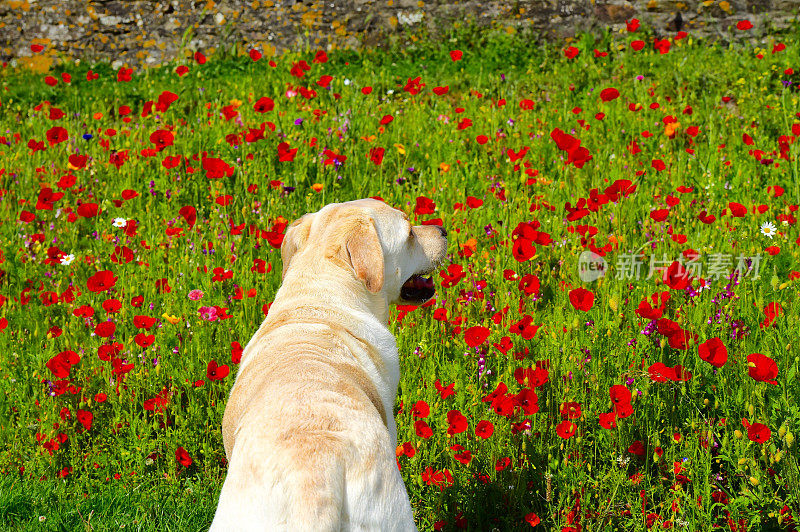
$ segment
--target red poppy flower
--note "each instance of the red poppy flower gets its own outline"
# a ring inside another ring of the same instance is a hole
[[[155,335],[150,335],[143,333],[138,333],[134,338],[135,343],[139,346],[143,348],[147,348],[154,343]]]
[[[770,439],[771,435],[771,430],[765,425],[761,423],[751,423],[747,431],[748,439],[757,443],[762,444],[766,442]]]
[[[753,24],[748,20],[742,20],[738,22],[736,26],[738,30],[744,31],[749,30],[753,28]]]
[[[540,525],[540,519],[535,513],[531,512],[527,514],[526,515],[524,519],[531,527],[536,527],[539,523]]]
[[[231,357],[232,363],[237,364],[241,363],[241,357],[243,352],[243,348],[238,341],[231,342]]]
[[[722,367],[727,362],[728,356],[727,349],[720,339],[716,337],[714,337],[703,343],[698,346],[698,353],[699,357],[717,368]]]
[[[78,421],[87,431],[91,430],[93,418],[93,414],[89,411],[80,409],[76,413],[76,417]]]
[[[221,195],[216,198],[215,201],[217,204],[224,207],[229,205],[233,200],[233,196],[229,195]]]
[[[669,267],[663,272],[663,280],[672,290],[682,290],[686,288],[690,285],[691,281],[688,271],[682,264],[677,261],[673,261]]]
[[[85,218],[91,218],[97,216],[100,212],[98,204],[93,202],[82,203],[82,204],[78,206],[77,212],[78,216]]]
[[[636,40],[631,42],[631,46],[634,50],[635,51],[639,51],[643,49],[646,43],[642,40]]]
[[[574,435],[577,429],[577,425],[569,420],[564,420],[556,426],[556,432],[559,437],[565,440],[568,439]]]
[[[494,429],[494,425],[489,421],[485,420],[481,420],[477,425],[475,429],[475,434],[479,437],[485,439],[489,438],[493,433]]]
[[[312,63],[322,64],[327,62],[328,61],[328,57],[325,51],[323,50],[318,50],[315,55],[314,60],[313,58]]]
[[[212,360],[208,363],[207,370],[207,378],[210,380],[220,380],[225,378],[229,374],[230,370],[228,365],[218,365],[216,361]]]
[[[333,79],[333,77],[329,75],[322,75],[318,81],[315,83],[319,86],[323,88],[327,88]]]
[[[565,49],[564,50],[564,54],[567,59],[573,59],[579,55],[580,54],[580,50],[574,46],[570,46]]]
[[[582,414],[581,404],[577,402],[564,402],[561,407],[560,412],[563,419],[579,419]]]
[[[546,368],[537,366],[538,367],[525,369],[521,368],[517,368],[514,373],[514,377],[521,386],[529,386],[535,388],[541,387],[549,381],[549,373]]]
[[[461,60],[462,56],[463,56],[463,52],[459,50],[452,50],[450,53],[451,60],[455,62]]]
[[[653,159],[651,165],[655,170],[659,172],[664,170],[666,169],[666,165],[665,164],[662,160],[658,159]]]
[[[497,397],[501,397],[507,394],[508,390],[507,385],[503,382],[499,382],[494,391],[487,395],[481,398],[482,402],[493,402]]]
[[[65,195],[61,192],[54,192],[50,187],[45,187],[40,190],[37,198],[36,209],[39,210],[53,210],[54,203],[59,200]]]
[[[414,212],[417,216],[429,214],[434,214],[436,207],[436,203],[431,199],[424,196],[418,196],[416,199],[416,203],[415,207]]]
[[[564,132],[558,128],[554,128],[550,135],[553,140],[555,141],[557,146],[560,150],[569,152],[580,144],[580,141],[575,137]]]
[[[536,253],[536,248],[529,239],[519,238],[514,241],[512,249],[512,254],[515,259],[516,260],[521,263],[530,260]]]
[[[143,315],[136,315],[133,320],[134,326],[138,329],[143,329],[150,330],[157,320],[149,316]]]
[[[765,316],[765,320],[760,324],[760,328],[764,328],[772,326],[777,318],[784,313],[782,306],[778,302],[773,302],[768,304],[764,307],[763,312]]]
[[[420,400],[421,401],[417,401],[410,411],[413,417],[423,418],[427,418],[430,413],[430,408],[428,404],[424,401]]]
[[[450,410],[447,415],[448,428],[447,433],[451,435],[465,432],[468,428],[468,420],[459,410]]]
[[[779,185],[772,185],[767,187],[767,191],[775,198],[780,197],[785,193],[785,189]],[[800,135],[800,123],[792,125],[793,134]],[[795,129],[797,130],[797,133],[794,133]]]
[[[189,467],[193,461],[191,457],[187,451],[182,447],[180,446],[176,449],[175,454],[176,460],[185,467]]]
[[[513,397],[513,404],[515,404],[521,408],[525,417],[539,412],[538,400],[538,396],[534,390],[526,388],[523,388],[520,392]],[[513,408],[507,415],[510,416],[514,414]],[[497,413],[504,416],[499,412]]]
[[[569,292],[569,300],[572,306],[577,310],[587,312],[592,308],[594,301],[594,293],[582,287],[579,287]]]
[[[114,287],[117,279],[110,270],[101,270],[96,273],[87,279],[87,289],[92,292],[100,292],[108,290]]]
[[[271,98],[267,97],[261,97],[254,105],[254,110],[259,113],[265,113],[274,109],[274,102]]]
[[[626,386],[622,385],[612,385],[609,389],[609,394],[611,399],[614,404],[621,404],[630,403],[631,399],[631,392]]]
[[[572,164],[578,169],[582,168],[585,164],[594,157],[589,153],[588,149],[582,146],[578,146],[578,147],[568,152],[568,158],[565,164]]]
[[[118,70],[117,75],[117,82],[130,82],[132,78],[132,74],[133,70],[132,68],[127,68],[123,67]],[[88,80],[88,73],[87,78]]]
[[[669,214],[669,209],[656,209],[658,210],[651,211],[649,216],[653,221],[660,222],[666,220]]]
[[[602,428],[609,429],[616,428],[617,425],[616,420],[616,415],[613,411],[606,413],[599,413],[599,423]]]
[[[527,295],[537,294],[540,289],[540,282],[537,276],[533,274],[525,274],[520,280],[517,287]]]
[[[729,208],[732,216],[737,217],[744,217],[747,212],[747,208],[743,205],[739,203],[735,202],[729,202]]]
[[[56,126],[49,129],[46,133],[46,137],[51,147],[52,146],[62,142],[68,140],[69,137],[66,129],[60,126]]]
[[[155,106],[157,111],[162,113],[167,111],[170,108],[171,104],[178,100],[178,95],[170,91],[163,91],[158,98]],[[147,108],[147,103],[144,107]]]
[[[197,215],[195,207],[189,205],[182,207],[179,211],[180,216],[186,221],[190,228],[193,228],[196,222]]]
[[[234,168],[229,165],[219,158],[206,157],[202,159],[202,166],[206,173],[206,177],[210,179],[216,179],[224,177],[231,177],[234,172]]]
[[[88,157],[85,155],[81,155],[73,154],[68,157],[68,163],[75,169],[80,169],[85,168]]]
[[[669,346],[674,349],[687,350],[691,342],[696,342],[698,337],[696,333],[692,333],[686,330],[678,328],[679,329],[667,335]]]
[[[167,130],[162,130],[160,129],[155,131],[151,134],[149,138],[150,142],[154,144],[157,150],[160,151],[169,146],[172,146],[174,142],[174,137],[173,133]]]
[[[114,298],[110,298],[103,302],[102,307],[108,314],[118,313],[120,310],[122,305],[120,301]]]
[[[207,59],[202,53],[198,51],[199,52],[195,52],[194,57],[194,59],[198,64],[202,65],[206,63]]]
[[[106,321],[98,324],[95,328],[95,334],[100,337],[105,338],[111,337],[114,334],[116,327],[115,323],[110,321]]]
[[[603,102],[608,102],[613,100],[619,97],[620,93],[616,88],[610,87],[611,88],[606,88],[601,91],[600,97]]]
[[[376,165],[381,165],[384,157],[385,151],[384,147],[376,147],[370,149],[368,156],[372,163]]]
[[[747,356],[748,366],[748,373],[750,377],[759,382],[766,382],[777,386],[776,378],[778,374],[778,367],[776,361],[771,358],[759,353],[754,353]]]
[[[626,25],[628,33],[629,32],[635,32],[640,26],[640,22],[638,19],[634,18],[629,21],[626,21]]]
[[[424,420],[420,419],[414,423],[415,431],[416,435],[421,438],[426,439],[431,437],[433,433],[431,429],[427,423]]]
[[[465,330],[464,335],[465,341],[469,346],[474,348],[484,343],[490,334],[490,330],[488,328],[481,326],[474,326]]]
[[[293,64],[290,70],[290,74],[295,77],[300,78],[304,77],[305,73],[310,70],[310,66],[305,60],[301,60],[301,61],[293,63]]]
[[[167,278],[160,278],[155,281],[155,285],[159,293],[170,293],[172,289],[168,282]]]
[[[455,394],[454,387],[455,383],[454,382],[447,386],[442,385],[438,378],[434,383],[434,384],[442,400],[443,400],[450,396]]]
[[[633,408],[630,402],[625,403],[613,404],[613,411],[618,419],[624,419],[628,417],[633,414]]]
[[[449,86],[438,86],[433,88],[433,91],[435,95],[440,96],[448,93],[449,89]]]
[[[406,86],[405,84],[404,90],[412,95],[416,95],[425,87],[425,83],[420,82],[422,77],[418,76],[413,79],[409,77]]]
[[[69,350],[67,351],[63,351],[51,358],[46,364],[46,366],[56,378],[63,379],[68,378],[72,366],[76,364],[80,361],[80,357],[73,351]]]

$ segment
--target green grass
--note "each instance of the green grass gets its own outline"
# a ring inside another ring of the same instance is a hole
[[[798,254],[798,81],[800,42],[795,34],[766,36],[763,50],[748,44],[721,45],[690,38],[674,41],[668,54],[658,54],[648,30],[631,35],[581,36],[572,43],[581,53],[570,60],[559,46],[529,44],[518,36],[464,32],[443,43],[424,41],[391,51],[331,52],[327,63],[313,63],[315,49],[254,62],[246,57],[212,57],[180,78],[171,67],[134,72],[131,82],[120,82],[107,65],[92,66],[100,79],[87,81],[85,67],[67,67],[73,81],[49,87],[43,76],[3,69],[0,144],[0,291],[0,422],[0,528],[28,530],[191,530],[208,528],[225,471],[220,422],[236,370],[231,343],[247,344],[280,284],[280,254],[264,233],[333,201],[379,196],[421,221],[441,219],[450,236],[449,267],[463,267],[464,278],[442,287],[448,275],[438,275],[434,307],[401,309],[392,316],[403,372],[397,406],[398,444],[409,443],[416,453],[398,458],[420,529],[529,529],[524,517],[537,514],[540,529],[641,530],[670,523],[693,531],[742,522],[747,530],[789,529],[789,516],[800,514],[800,482],[795,437],[800,427],[797,330]],[[672,289],[647,272],[650,261],[685,260],[691,248],[708,268],[713,254],[730,254],[732,263],[703,291],[698,274],[690,291]],[[550,380],[537,388],[538,413],[500,415],[481,399],[505,382],[510,397],[524,389],[515,370],[547,366]],[[662,315],[697,337],[679,350],[635,312],[641,301],[663,290],[671,293]],[[596,196],[621,179],[637,189],[577,219],[568,219],[565,204]],[[131,370],[120,376],[97,352],[108,341],[93,333],[107,315],[117,325],[113,336]],[[547,235],[521,263],[512,252],[518,223],[537,221]],[[632,414],[604,430],[598,416],[613,411],[609,388],[621,384],[633,392]],[[611,269],[607,277],[589,284],[578,277],[578,256],[589,248],[603,253]],[[576,168],[550,136],[556,128],[577,137],[593,158]],[[748,356],[760,352],[778,364],[775,386],[748,376]],[[656,362],[684,366],[693,376],[686,382],[655,382],[648,371]],[[759,279],[749,274],[725,291],[738,256],[761,256]],[[725,345],[728,359],[719,369],[701,358],[699,346],[715,337]],[[645,276],[618,280],[618,260],[641,250]],[[431,438],[418,437],[410,409],[420,400],[430,405]],[[581,403],[574,436],[559,437],[564,402]],[[142,107],[167,90],[179,97],[167,110],[141,117]],[[65,350],[81,358],[61,379],[46,364]],[[233,169],[232,176],[209,180],[201,161],[219,157]],[[103,269],[118,278],[107,291],[91,292],[88,279]],[[174,144],[155,154],[149,136],[158,129],[173,129]],[[577,310],[569,295],[581,285],[595,296],[590,311]],[[447,435],[449,411],[463,412],[470,426],[465,432]],[[464,330],[487,326],[490,337],[476,348],[466,345]],[[509,329],[528,314],[539,332],[527,339]],[[771,430],[765,443],[751,441],[742,418]],[[64,193],[49,210],[35,208],[42,188]],[[230,320],[204,321],[198,308],[226,307]],[[269,120],[263,141],[230,141]],[[230,376],[214,381],[206,373],[210,361],[230,367]],[[538,293],[525,295],[518,280],[532,273],[540,282]],[[49,145],[46,135],[55,126],[65,127],[69,140]],[[97,217],[73,216],[81,202],[99,204]],[[252,106],[261,96],[274,99],[275,109],[259,115]],[[414,215],[419,196],[435,201],[434,213]],[[342,166],[324,165],[326,147],[347,157]],[[428,484],[428,474],[448,471],[452,486]],[[485,440],[474,433],[479,421],[491,421],[495,432]],[[311,68],[301,80],[289,74],[293,64],[304,59]],[[138,314],[159,320],[149,332],[133,325]],[[279,161],[278,144],[299,149],[293,161]],[[783,313],[761,328],[769,304],[780,304]],[[299,85],[316,90],[314,99],[285,94]],[[87,167],[69,170],[68,156],[88,155]],[[621,97],[604,103],[598,94],[607,87],[618,88]],[[426,86],[415,96],[404,89],[418,75]],[[773,222],[779,232],[770,240],[759,231],[762,223]],[[178,211],[195,206],[198,220],[192,227]],[[226,120],[220,112],[238,100],[239,117]],[[455,394],[442,399],[435,383],[454,384]],[[113,152],[129,150],[119,169],[109,162]],[[166,156],[184,157],[173,170],[161,165]],[[161,411],[146,408],[158,396],[169,398]],[[679,123],[671,137],[664,132],[668,115]],[[137,346],[138,335],[154,334],[152,346]],[[91,319],[74,315],[85,304],[95,309]],[[386,149],[380,165],[368,156],[377,147]],[[745,216],[731,216],[731,202],[745,206]],[[109,315],[102,305],[118,299],[120,310]],[[315,83],[323,74],[333,76],[328,90]],[[665,221],[655,221],[653,209],[669,209]],[[711,224],[697,220],[702,210],[717,217]],[[271,266],[270,272],[252,271],[258,259]],[[514,344],[505,354],[497,347],[505,336]],[[472,453],[468,465],[454,457],[464,449]],[[179,447],[192,458],[188,466],[178,461]],[[51,107],[62,109],[64,118],[48,119]],[[205,293],[199,302],[186,297],[195,288]],[[32,151],[29,140],[44,141],[45,150]],[[641,39],[647,45],[638,53],[628,43]],[[69,266],[58,263],[65,253],[76,256]],[[484,204],[456,209],[471,197]],[[455,48],[464,52],[460,62],[449,59]],[[89,430],[77,418],[92,413]]]

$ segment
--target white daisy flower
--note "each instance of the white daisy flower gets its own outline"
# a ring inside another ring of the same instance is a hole
[[[761,233],[771,239],[775,235],[776,231],[776,226],[771,222],[764,222],[760,227]]]
[[[127,223],[125,218],[115,218],[113,222],[113,226],[120,228],[125,227]]]
[[[73,254],[68,254],[63,256],[62,256],[60,260],[60,264],[67,266],[71,264],[75,259],[75,255]]]

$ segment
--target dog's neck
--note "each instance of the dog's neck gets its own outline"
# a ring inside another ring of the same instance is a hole
[[[353,276],[352,270],[346,267],[331,269],[322,268],[318,269],[301,268],[288,270],[281,286],[276,295],[271,308],[282,309],[296,309],[308,301],[314,306],[331,308],[336,310],[373,316],[379,323],[388,328],[389,316],[389,304],[383,292],[373,293],[369,291],[364,283]],[[336,289],[320,289],[326,287],[335,286]]]

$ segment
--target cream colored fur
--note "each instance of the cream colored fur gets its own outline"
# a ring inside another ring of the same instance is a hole
[[[369,199],[327,206],[296,221],[287,232],[282,248],[283,280],[268,315],[246,347],[223,418],[223,440],[229,465],[211,530],[215,532],[270,531],[416,531],[409,499],[395,460],[396,430],[393,411],[400,375],[396,341],[387,326],[390,304],[400,302],[400,286],[414,274],[431,272],[444,257],[447,243],[444,230],[431,226],[411,226],[405,214],[376,200]]]

